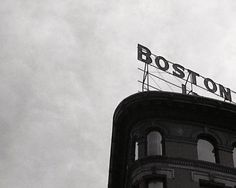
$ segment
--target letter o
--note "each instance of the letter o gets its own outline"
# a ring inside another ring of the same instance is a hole
[[[158,56],[155,58],[155,62],[158,68],[163,71],[167,71],[169,68],[169,64],[167,60],[163,57],[162,56]],[[164,62],[164,66],[163,68],[160,64],[160,60],[161,60]]]
[[[217,87],[214,81],[209,78],[205,78],[204,80],[204,84],[208,91],[213,92],[211,93],[215,93],[217,91]],[[209,85],[209,81],[211,83],[213,88],[210,88]]]

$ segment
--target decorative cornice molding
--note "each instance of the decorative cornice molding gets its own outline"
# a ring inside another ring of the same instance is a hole
[[[197,96],[185,95],[177,93],[165,92],[150,91],[146,92],[137,93],[128,97],[121,102],[116,109],[113,118],[114,123],[123,116],[130,114],[134,108],[137,113],[138,109],[142,111],[143,108],[147,108],[149,110],[158,109],[158,116],[165,116],[162,113],[162,109],[166,108],[170,109],[173,107],[177,109],[186,109],[186,113],[190,113],[191,115],[190,119],[194,117],[191,111],[204,111],[209,112],[209,108],[215,116],[213,117],[220,117],[216,114],[220,114],[221,116],[225,116],[224,121],[227,118],[229,122],[233,121],[234,123],[236,120],[236,105],[231,104],[213,99],[202,97]],[[202,122],[200,123],[209,123],[207,119],[194,119]],[[218,119],[214,119],[210,119],[215,122],[214,123],[218,125]],[[235,130],[232,126],[231,128]],[[224,114],[221,113],[224,112]]]
[[[143,165],[154,163],[156,163],[169,164],[181,166],[186,167],[191,167],[207,169],[212,171],[216,171],[229,174],[236,175],[236,168],[234,168],[223,166],[219,164],[212,163],[204,161],[196,160],[192,160],[180,158],[174,158],[162,156],[149,156],[151,157],[146,157],[138,160],[129,166],[128,170],[131,172],[135,169]]]

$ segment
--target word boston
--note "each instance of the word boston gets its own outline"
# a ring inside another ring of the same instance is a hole
[[[215,94],[218,90],[219,96],[231,102],[232,100],[231,94],[231,90],[229,88],[225,88],[223,85],[215,83],[212,79],[208,78],[205,78],[197,73],[188,69],[185,68],[181,65],[173,63],[165,59],[164,57],[160,56],[153,55],[150,50],[146,47],[139,44],[138,45],[138,60],[139,60],[147,64],[151,64],[154,59],[156,67],[157,68],[163,71],[168,72],[172,69],[171,73],[172,75],[182,79],[187,80],[190,78],[190,83],[191,83],[201,88],[198,83],[198,77],[199,77],[203,78],[203,84],[207,91],[208,91]],[[185,95],[186,93],[186,85],[182,85],[182,91]],[[155,59],[151,58],[155,57]],[[172,68],[170,66],[171,64]]]

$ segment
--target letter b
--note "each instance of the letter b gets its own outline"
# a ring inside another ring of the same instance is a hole
[[[146,47],[139,44],[138,45],[138,60],[145,62],[143,63],[151,64],[152,62],[151,55],[151,51]]]

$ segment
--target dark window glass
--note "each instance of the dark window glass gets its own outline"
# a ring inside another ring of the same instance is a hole
[[[204,180],[200,179],[199,181],[200,185],[201,188],[226,188],[227,186],[226,187],[224,183],[220,183],[212,181]]]
[[[152,131],[154,132],[150,132],[147,136],[147,154],[148,156],[155,155],[162,155],[162,137],[160,133],[156,131]]]
[[[139,188],[139,184],[135,184],[137,185],[133,185],[132,188]]]
[[[198,158],[200,160],[211,162],[216,162],[215,155],[215,149],[213,145],[208,141],[203,139],[199,139],[197,144]]]

